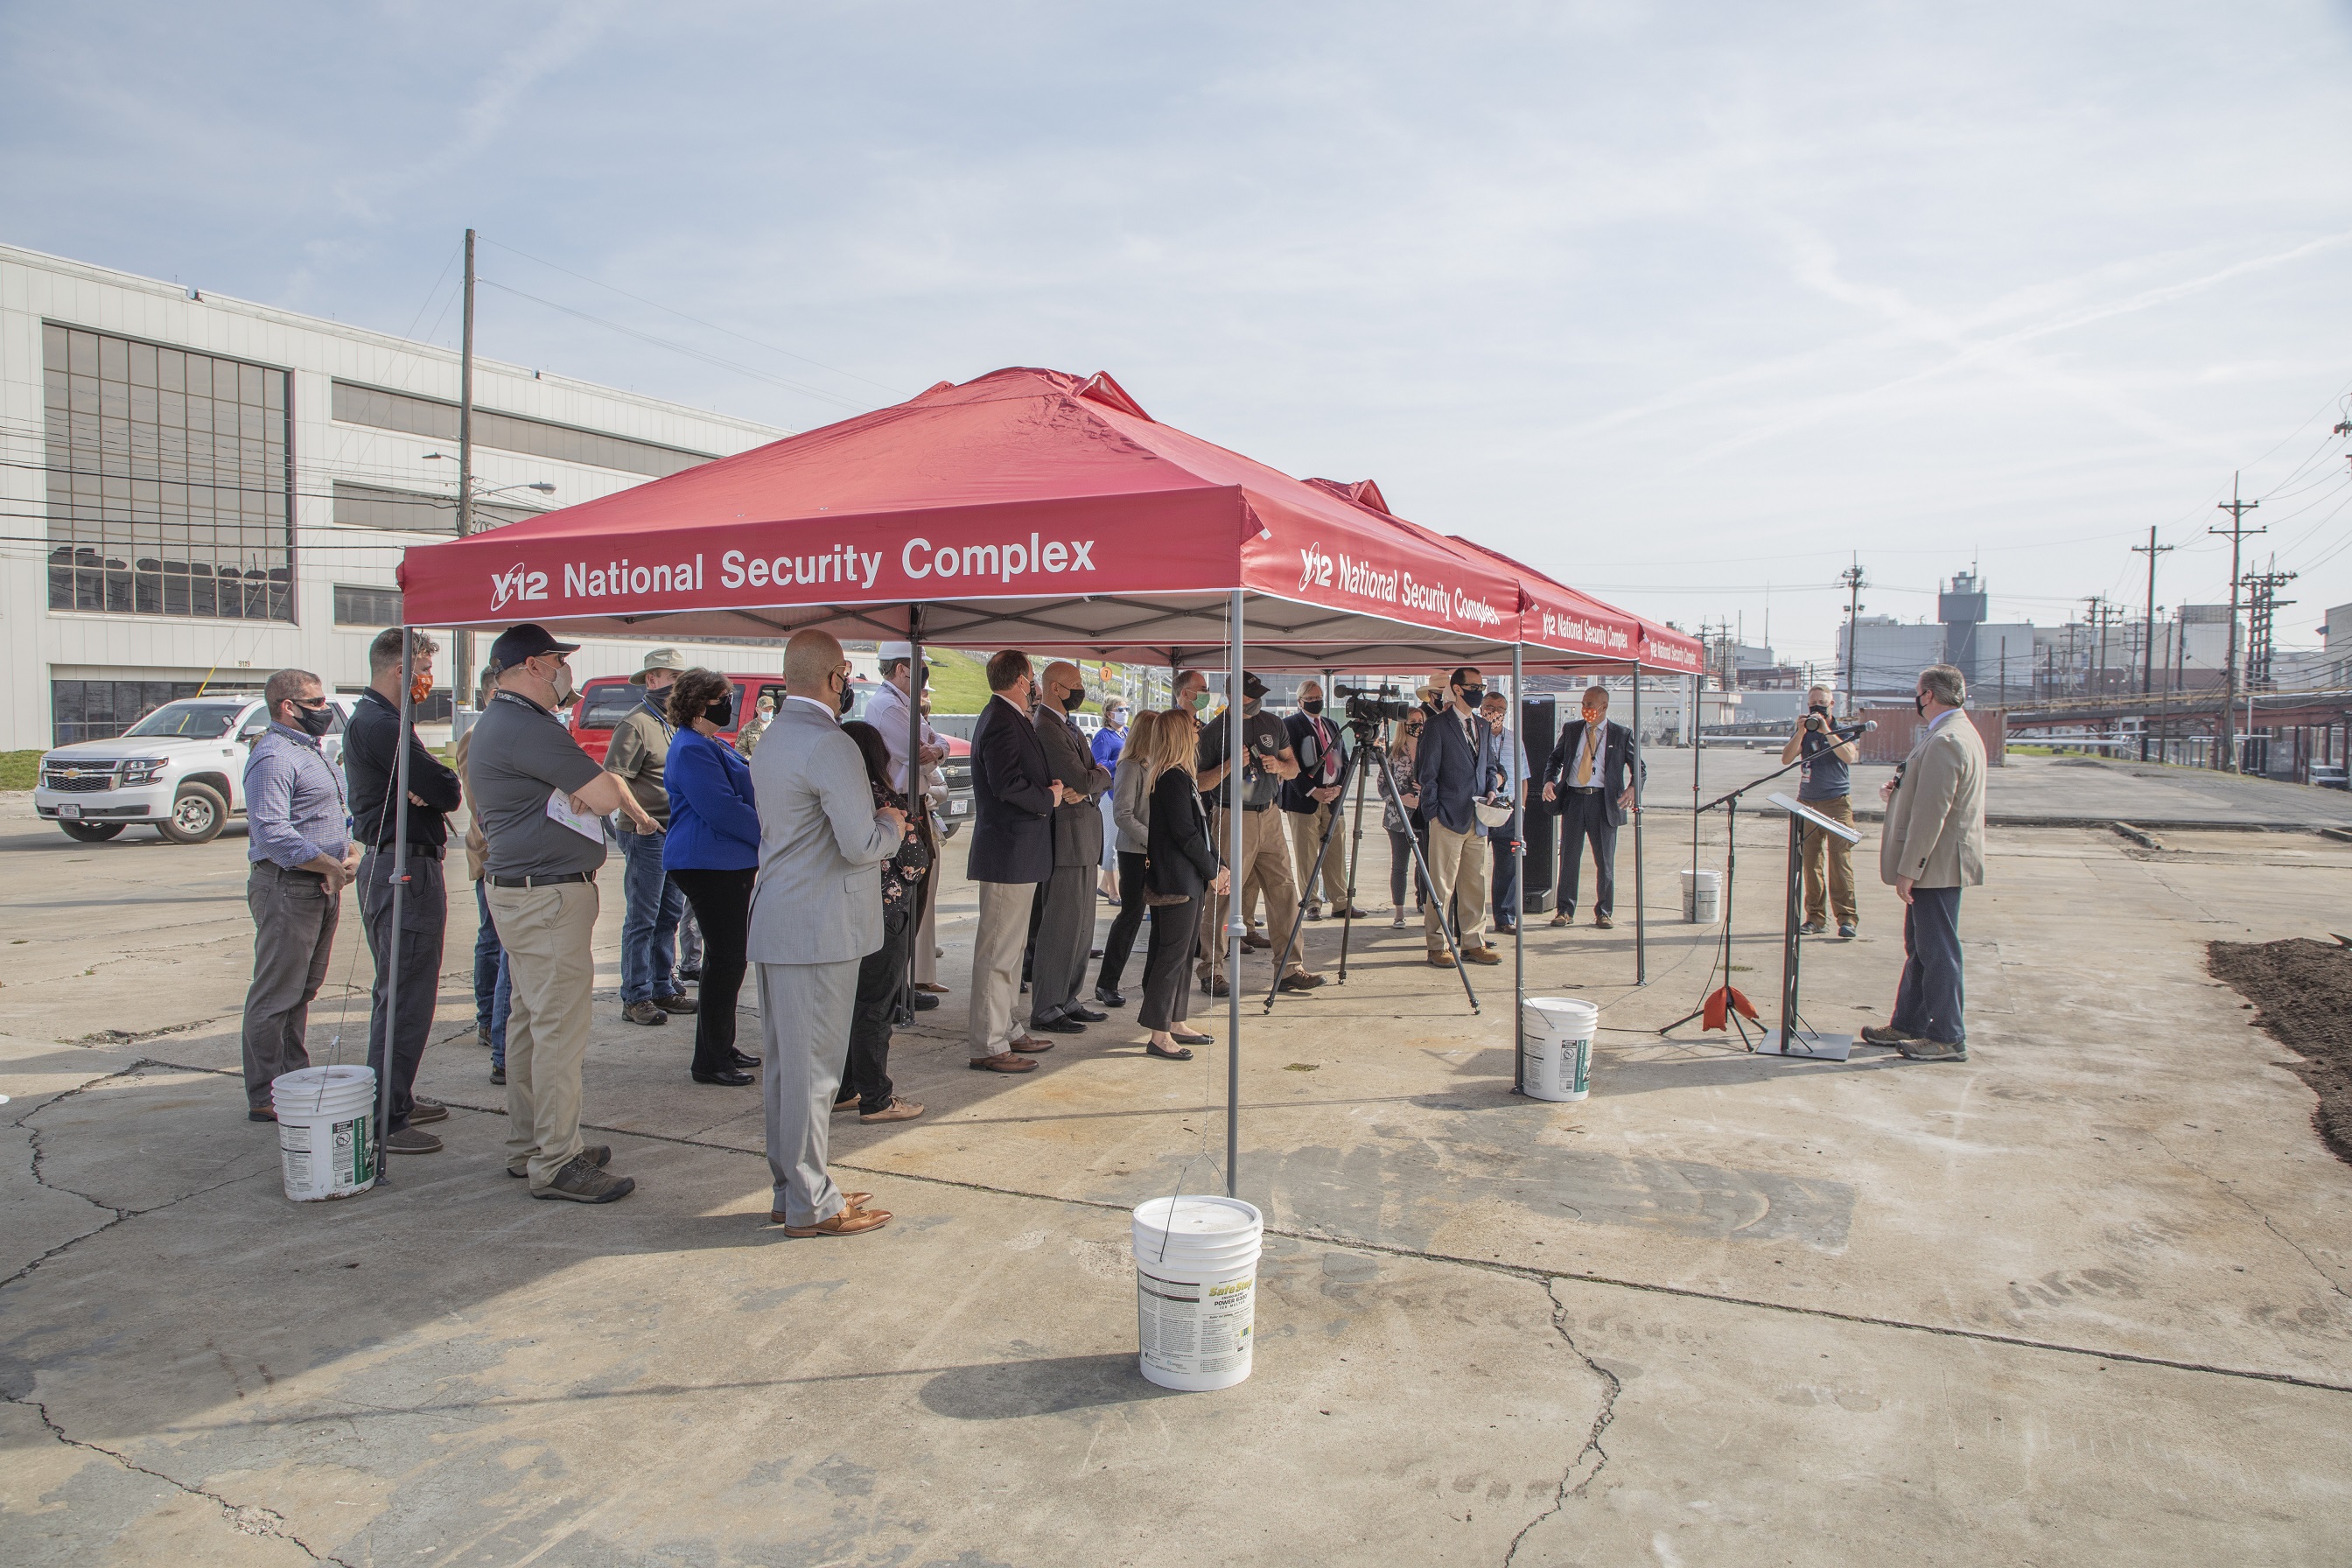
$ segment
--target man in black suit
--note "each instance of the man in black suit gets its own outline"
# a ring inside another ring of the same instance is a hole
[[[1034,931],[1031,1030],[1069,1034],[1082,1032],[1086,1024],[1105,1021],[1109,1015],[1085,1005],[1078,998],[1095,930],[1096,880],[1102,854],[1103,819],[1096,799],[1112,784],[1112,775],[1094,761],[1088,743],[1067,717],[1086,700],[1082,673],[1072,663],[1058,661],[1046,666],[1034,727],[1050,771],[1065,788],[1053,819],[1054,865],[1040,904],[1041,915]]]
[[[968,1035],[970,1064],[976,1070],[1018,1073],[1034,1069],[1027,1056],[1051,1048],[1014,1021],[1021,957],[1039,886],[1051,879],[1055,864],[1053,818],[1066,792],[1053,773],[1029,713],[1036,686],[1027,656],[1005,650],[989,659],[985,675],[993,696],[976,722],[971,750],[975,818],[967,876],[977,886],[980,906],[974,938]]]
[[[1580,720],[1564,725],[1545,767],[1542,799],[1555,803],[1561,816],[1560,864],[1557,909],[1549,924],[1556,927],[1570,924],[1579,890],[1581,847],[1590,840],[1595,867],[1594,926],[1604,930],[1612,927],[1615,832],[1638,807],[1638,789],[1646,780],[1646,764],[1641,760],[1637,740],[1627,726],[1608,721],[1609,692],[1596,685],[1583,693]]]
[[[1418,752],[1415,793],[1403,797],[1408,810],[1418,805],[1429,826],[1428,860],[1433,894],[1424,911],[1424,936],[1431,965],[1452,968],[1454,961],[1445,947],[1444,922],[1449,907],[1463,962],[1498,964],[1501,955],[1486,943],[1488,909],[1486,827],[1476,817],[1474,805],[1497,788],[1501,776],[1493,731],[1477,710],[1486,692],[1482,676],[1475,667],[1461,667],[1450,673],[1447,708],[1425,724]]]

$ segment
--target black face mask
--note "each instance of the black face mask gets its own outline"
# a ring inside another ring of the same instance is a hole
[[[1466,704],[1475,709],[1482,702],[1485,695],[1485,689],[1483,685],[1465,686],[1459,689],[1462,700]]]
[[[734,717],[734,698],[731,692],[725,697],[708,705],[703,715],[710,722],[723,730],[731,726]]]
[[[1825,718],[1829,715],[1830,710],[1827,706],[1816,704],[1809,706],[1809,711]]]
[[[336,715],[332,703],[323,703],[314,710],[297,703],[294,710],[296,724],[305,732],[313,737],[324,737],[331,728]]]
[[[1299,706],[1302,711],[1311,716],[1319,716],[1324,709],[1324,702],[1319,699],[1302,701]]]
[[[1920,717],[1925,717],[1925,711],[1926,697],[1924,693],[1915,694],[1915,709]]]
[[[840,714],[846,715],[853,706],[854,688],[848,681],[845,679],[838,700],[837,709]]]
[[[1063,700],[1063,705],[1066,710],[1074,712],[1083,706],[1087,695],[1085,689],[1081,688],[1069,692]]]

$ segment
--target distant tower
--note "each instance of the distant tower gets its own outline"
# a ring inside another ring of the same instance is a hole
[[[1939,620],[1946,626],[1944,661],[1958,668],[1969,687],[1972,689],[1979,683],[1978,628],[1987,618],[1987,598],[1973,570],[1953,575],[1948,590],[1939,595]]]

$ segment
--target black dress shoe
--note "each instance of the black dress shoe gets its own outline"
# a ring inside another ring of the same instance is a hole
[[[936,1009],[940,1005],[938,996],[930,993],[917,991],[913,993],[913,1011],[919,1012]]]
[[[1108,1015],[1105,1012],[1087,1007],[1081,1004],[1074,1004],[1062,1014],[1064,1018],[1087,1024],[1107,1021]]]
[[[736,1069],[727,1069],[713,1073],[692,1072],[692,1080],[698,1083],[730,1087],[748,1086],[756,1080],[751,1072]]]
[[[1083,1033],[1086,1026],[1077,1019],[1063,1015],[1048,1019],[1031,1019],[1029,1026],[1033,1031],[1066,1035]]]
[[[762,1058],[748,1055],[737,1050],[731,1052],[730,1068],[740,1071],[750,1071],[757,1069],[763,1065]]]
[[[1094,992],[1095,1000],[1107,1007],[1116,1008],[1127,1005],[1127,998],[1118,991],[1097,986]]]

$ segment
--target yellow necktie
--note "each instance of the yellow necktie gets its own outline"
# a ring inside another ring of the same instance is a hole
[[[1584,745],[1581,751],[1579,765],[1577,783],[1580,787],[1589,787],[1591,782],[1595,752],[1597,748],[1598,731],[1588,724]]]

